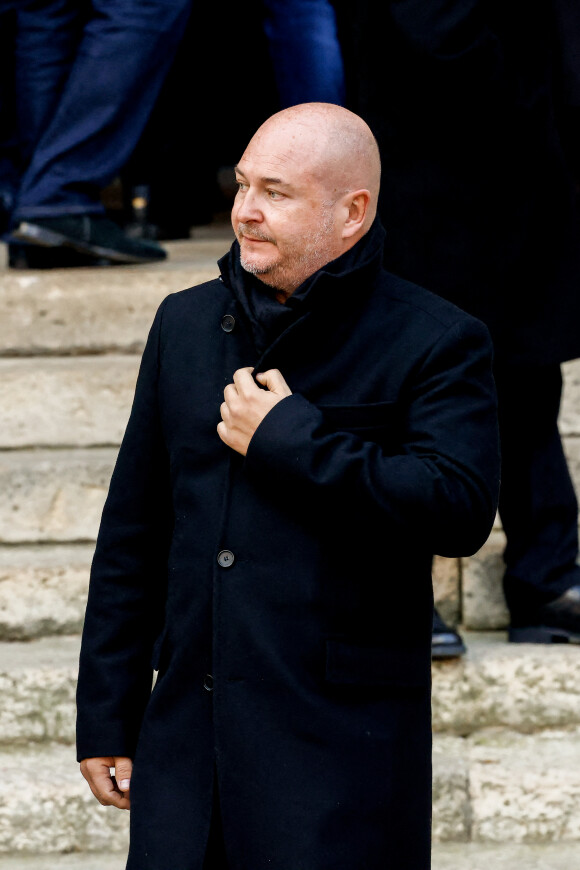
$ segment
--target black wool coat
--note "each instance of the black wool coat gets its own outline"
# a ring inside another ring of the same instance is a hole
[[[377,135],[383,166],[379,212],[387,233],[385,264],[390,270],[443,296],[483,321],[491,329],[497,361],[517,365],[550,365],[580,356],[580,157],[580,14],[575,0],[396,0],[381,5],[365,0],[355,4],[337,0],[344,48],[350,108],[362,115]]]
[[[220,263],[221,278],[167,297],[158,311],[144,353],[133,407],[105,506],[93,565],[81,654],[78,693],[78,757],[125,755],[133,757],[130,870],[201,870],[212,805],[212,789],[217,785],[231,870],[425,870],[429,867],[431,792],[430,665],[432,554],[470,554],[484,543],[495,517],[498,483],[498,443],[489,333],[482,324],[443,300],[382,270],[382,230],[376,225],[357,246],[316,274],[292,322],[257,355],[241,298],[238,243]],[[260,423],[244,459],[223,444],[216,433],[224,388],[237,368],[250,365],[261,371],[278,366],[293,390]],[[152,666],[159,674],[151,694]]]

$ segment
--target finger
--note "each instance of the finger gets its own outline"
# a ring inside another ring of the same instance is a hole
[[[293,394],[281,373],[278,369],[272,369],[263,373],[259,373],[256,378],[259,382],[269,390],[281,396],[288,396]]]
[[[110,794],[107,805],[115,807],[122,810],[129,810],[131,805],[129,794],[129,791],[122,793],[118,787],[114,776],[112,780],[114,787],[114,791]]]
[[[114,804],[115,799],[118,795],[110,773],[110,767],[114,766],[114,758],[94,758],[92,759],[85,759],[81,764],[81,772],[87,781],[93,794],[101,804],[105,806]]]
[[[224,397],[225,401],[231,403],[238,395],[238,390],[235,384],[231,383],[225,387],[224,392]]]
[[[222,420],[217,426],[217,431],[218,435],[223,442],[229,446],[228,437],[227,438],[228,433],[228,429],[226,425]]]
[[[132,773],[133,764],[131,759],[126,757],[115,758],[115,779],[118,787],[125,795],[129,792]]]
[[[253,368],[251,367],[243,367],[235,372],[233,376],[234,383],[239,394],[244,395],[250,394],[258,389],[252,376]]]
[[[223,402],[220,407],[220,413],[222,420],[228,424],[231,420],[231,414],[230,409],[227,403]]]

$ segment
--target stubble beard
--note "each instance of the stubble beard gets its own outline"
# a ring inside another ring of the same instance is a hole
[[[292,255],[288,257],[286,262],[257,263],[250,261],[240,252],[240,261],[243,269],[249,273],[258,276],[268,285],[281,290],[293,291],[311,275],[332,259],[335,255],[329,254],[330,245],[325,243],[331,237],[334,226],[331,208],[324,210],[316,231],[300,244],[296,243],[296,248]],[[249,237],[271,242],[276,245],[274,240],[244,223],[238,223],[238,240],[243,234]]]

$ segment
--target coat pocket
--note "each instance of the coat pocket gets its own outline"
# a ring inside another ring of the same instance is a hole
[[[429,689],[431,684],[431,661],[429,651],[413,649],[374,647],[353,644],[335,640],[326,640],[326,681],[333,684],[366,687],[390,686],[423,689]]]
[[[396,416],[397,406],[395,402],[372,403],[351,405],[318,405],[319,410],[323,413],[325,421],[330,425],[337,428],[358,429],[378,428],[391,425]]]
[[[393,445],[398,442],[401,429],[400,409],[395,402],[374,403],[353,405],[317,405],[323,416],[325,425],[329,430],[337,432],[349,432],[358,436],[364,440],[374,441],[387,445]]]

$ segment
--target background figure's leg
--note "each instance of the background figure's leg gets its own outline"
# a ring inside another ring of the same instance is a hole
[[[16,30],[16,10],[10,9],[0,13],[0,236],[7,230],[19,182],[21,162],[16,120],[14,54],[14,45]]]
[[[31,0],[21,3],[16,13],[13,55],[16,88],[15,95],[20,154],[23,169],[28,165],[39,140],[53,118],[75,59],[88,9],[87,4],[73,0]]]
[[[336,14],[332,3],[327,0],[263,0],[266,11],[264,27],[274,68],[281,106],[283,108],[303,102],[317,101],[344,104],[345,90],[343,60],[337,32]]]
[[[504,557],[506,565],[504,588],[513,626],[532,623],[541,604],[554,600],[580,581],[580,568],[575,564],[578,557],[578,505],[557,425],[562,386],[560,366],[556,364],[551,366],[525,368],[498,366],[496,372],[502,452],[502,477],[499,510],[507,541]]]
[[[55,111],[39,142],[23,180],[14,216],[16,221],[35,217],[98,213],[103,211],[100,199],[100,191],[119,171],[133,150],[144,128],[187,22],[191,0],[151,0],[146,4],[133,0],[93,0],[91,18],[86,23],[74,62]]]

